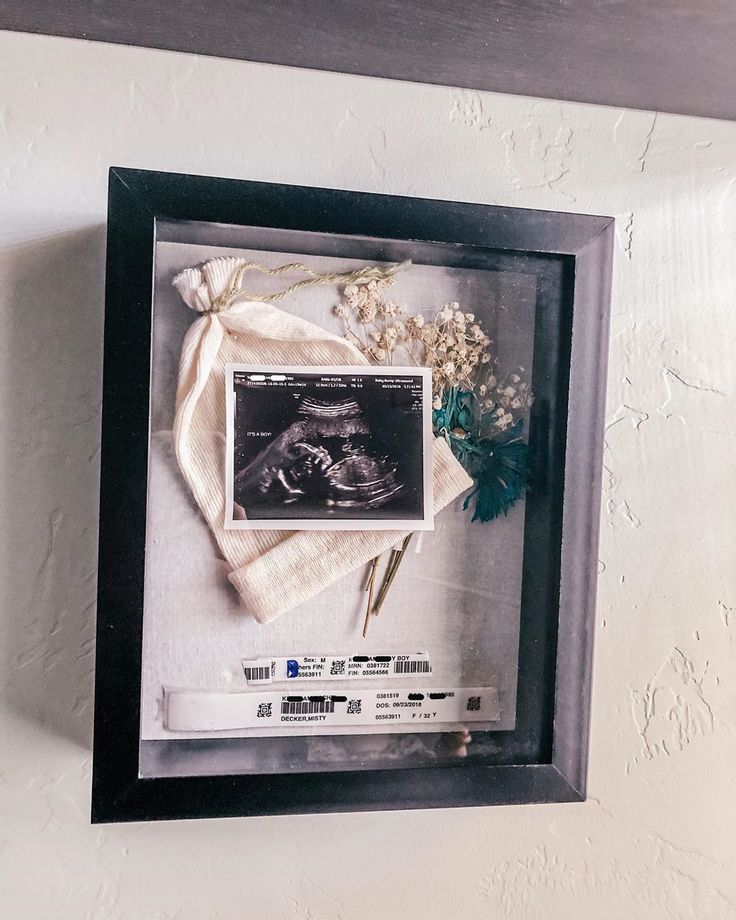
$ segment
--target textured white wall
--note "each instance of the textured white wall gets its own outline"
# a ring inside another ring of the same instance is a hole
[[[314,920],[453,916],[518,920],[725,920],[736,917],[734,822],[736,799],[736,547],[734,402],[736,321],[736,124],[458,91],[5,33],[0,35],[0,299],[2,598],[0,625],[0,914],[13,920],[204,920],[251,917]],[[617,231],[589,802],[583,805],[217,821],[91,828],[88,821],[106,170],[112,164],[615,215]]]

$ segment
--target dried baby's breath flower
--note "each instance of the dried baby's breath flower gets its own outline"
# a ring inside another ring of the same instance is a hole
[[[387,292],[394,278],[379,280],[373,279],[367,282],[346,285],[343,292],[343,302],[336,305],[335,314],[344,322],[346,338],[359,349],[364,356],[375,362],[392,364],[395,350],[408,341],[407,323],[395,318],[406,313],[405,307],[395,303],[388,298]]]
[[[393,302],[388,295],[393,278],[345,286],[343,301],[335,307],[335,313],[344,322],[346,338],[374,363],[410,363],[427,366],[432,370],[433,396],[433,410],[441,411],[446,393],[451,390],[474,393],[482,412],[486,413],[492,427],[500,432],[507,431],[515,422],[515,414],[527,410],[532,404],[531,390],[518,373],[508,374],[499,381],[494,370],[496,362],[491,351],[492,342],[473,313],[463,311],[458,302],[449,302],[443,305],[432,321],[419,313],[400,319],[406,312],[406,307]]]

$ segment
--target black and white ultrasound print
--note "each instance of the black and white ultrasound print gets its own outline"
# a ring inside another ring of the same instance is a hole
[[[431,384],[427,370],[420,368],[257,368],[231,364],[228,369],[229,406],[228,431],[228,497],[231,516],[226,523],[231,529],[427,529],[432,527],[431,482],[429,472],[431,441]]]

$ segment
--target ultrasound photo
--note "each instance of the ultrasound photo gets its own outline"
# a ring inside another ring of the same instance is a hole
[[[234,529],[407,529],[417,530],[433,528],[431,485],[431,373],[425,368],[294,368],[230,365],[226,376],[228,389],[227,501],[230,514],[225,526]]]

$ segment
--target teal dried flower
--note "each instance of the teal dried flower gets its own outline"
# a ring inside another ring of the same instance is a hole
[[[475,482],[475,487],[465,500],[464,509],[473,505],[473,521],[487,522],[503,514],[525,493],[528,487],[528,448],[521,436],[523,422],[519,420],[502,434],[498,432],[489,413],[483,411],[473,392],[452,388],[445,392],[441,407],[433,411],[433,422],[435,433],[447,439],[455,455]]]
[[[466,498],[463,506],[466,510],[475,498],[472,521],[487,522],[507,512],[513,505],[528,489],[528,449],[526,443],[518,436],[504,442],[498,440],[481,442],[486,454],[485,462],[480,470],[474,474],[475,488]]]

